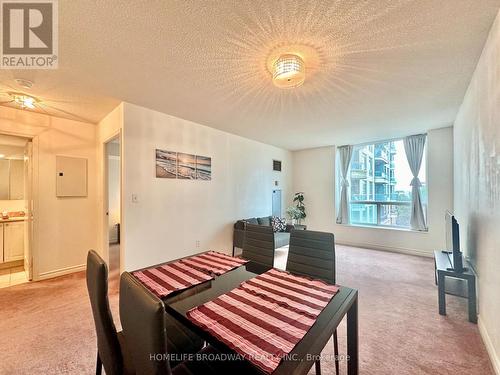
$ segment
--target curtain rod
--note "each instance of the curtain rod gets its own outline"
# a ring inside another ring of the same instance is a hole
[[[362,146],[378,144],[379,143],[392,142],[404,139],[404,138],[408,136],[403,136],[399,137],[376,141],[360,143],[352,144],[352,146]],[[421,133],[417,134],[409,135],[410,136],[423,135],[427,135],[427,133]],[[338,148],[347,145],[339,145],[341,146],[336,146],[336,148]]]

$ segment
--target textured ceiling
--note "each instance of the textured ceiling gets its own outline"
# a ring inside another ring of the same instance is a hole
[[[122,100],[288,149],[298,149],[397,136],[452,124],[500,4],[500,0],[360,0],[301,1],[237,0],[160,1],[115,0],[111,1],[59,0],[59,70],[0,71],[1,92],[12,91],[15,86],[14,78],[32,79],[36,84],[29,92],[42,98],[44,111],[69,118],[97,122]],[[281,90],[273,87],[267,67],[269,59],[281,52],[298,52],[304,57],[307,73],[305,85],[291,90]]]

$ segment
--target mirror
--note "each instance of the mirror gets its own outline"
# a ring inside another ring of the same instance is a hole
[[[0,200],[19,200],[24,199],[24,160],[8,159],[0,159]]]

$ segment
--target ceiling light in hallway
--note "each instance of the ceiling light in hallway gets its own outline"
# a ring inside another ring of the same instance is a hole
[[[303,60],[300,56],[293,54],[281,55],[274,63],[273,68],[273,81],[274,85],[280,88],[292,88],[297,87],[303,84],[305,79],[305,65]]]
[[[37,99],[28,95],[21,93],[9,93],[14,103],[18,105],[23,109],[27,108],[31,109],[35,109],[35,104],[37,103]]]

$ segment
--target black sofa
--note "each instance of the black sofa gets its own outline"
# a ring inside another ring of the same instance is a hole
[[[246,225],[247,223],[257,225],[271,226],[271,216],[265,216],[267,217],[253,218],[239,220],[234,224],[233,241],[233,256],[236,247],[243,248],[243,245]],[[287,225],[285,232],[274,232],[274,239],[275,249],[284,246],[288,245],[290,240],[290,233],[293,228],[293,225]]]

